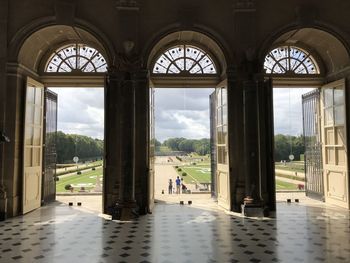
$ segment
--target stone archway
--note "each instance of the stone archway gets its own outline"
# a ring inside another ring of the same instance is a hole
[[[299,65],[305,62],[310,64],[302,66],[306,69],[286,72],[286,70],[271,72],[271,67],[267,67],[265,76],[272,78],[274,85],[303,86],[313,86],[320,90],[318,99],[319,107],[318,112],[319,118],[313,119],[314,123],[314,127],[318,127],[316,135],[322,146],[318,148],[322,157],[322,162],[317,166],[323,166],[323,172],[308,175],[313,169],[307,169],[306,174],[306,193],[312,196],[314,195],[319,196],[327,202],[349,208],[349,198],[348,157],[346,153],[347,145],[346,123],[349,115],[349,105],[346,104],[346,98],[349,91],[348,85],[350,58],[347,46],[343,45],[345,43],[333,34],[319,28],[304,27],[285,31],[273,39],[270,43],[266,58],[264,55],[265,66],[272,61],[267,61],[273,56],[272,52],[285,47],[291,53],[296,51],[291,51],[295,46],[300,47],[300,51],[305,50],[309,53],[304,55],[306,60],[300,61]],[[331,95],[331,106],[327,106],[329,94],[337,93],[339,106],[333,100],[335,95]],[[332,111],[331,120],[327,121],[330,117],[325,116],[330,109]],[[341,116],[333,110],[335,108],[343,112]],[[315,147],[311,145],[306,145],[306,154],[308,154],[308,148]],[[343,120],[341,123],[336,124],[336,118]],[[314,162],[310,158],[310,165]],[[339,134],[337,139],[335,134]],[[309,66],[309,70],[305,68]],[[312,179],[316,177],[320,179]]]
[[[92,46],[103,54],[110,61],[111,50],[104,48],[105,45],[100,42],[97,37],[84,29],[77,27],[62,25],[51,25],[47,26],[41,25],[38,30],[32,28],[28,29],[30,25],[17,34],[11,42],[9,61],[7,71],[7,95],[9,103],[6,104],[6,108],[8,133],[12,140],[7,149],[13,156],[17,156],[14,162],[5,163],[5,187],[7,189],[8,216],[14,216],[22,213],[22,206],[21,201],[23,197],[22,187],[23,188],[22,172],[24,172],[24,161],[25,155],[22,153],[24,145],[24,128],[25,108],[24,104],[26,96],[26,81],[29,76],[38,83],[42,82],[46,85],[53,83],[52,80],[59,86],[73,86],[86,85],[95,86],[98,84],[104,87],[104,73],[99,74],[92,76],[70,74],[64,78],[58,75],[46,75],[44,66],[52,53],[57,47],[70,43],[84,43]],[[80,82],[77,84],[71,85],[75,82]]]

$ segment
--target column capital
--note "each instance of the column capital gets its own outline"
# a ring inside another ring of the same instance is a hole
[[[149,79],[149,70],[147,69],[139,69],[137,70],[133,70],[131,73],[131,78],[136,81],[144,81]]]

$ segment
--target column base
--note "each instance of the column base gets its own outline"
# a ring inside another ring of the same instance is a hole
[[[241,209],[242,213],[243,216],[254,217],[264,217],[269,216],[269,211],[268,207],[265,206],[262,201],[259,200],[255,200],[249,196],[247,196],[244,200],[244,204],[241,205]]]
[[[7,198],[0,198],[0,221],[5,221],[7,218]]]
[[[137,201],[132,200],[131,201],[117,202],[114,208],[113,207],[112,220],[130,221],[139,217],[138,208],[136,202]]]

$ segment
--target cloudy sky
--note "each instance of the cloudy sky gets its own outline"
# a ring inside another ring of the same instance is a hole
[[[213,91],[213,89],[155,89],[155,96],[156,139],[162,141],[170,137],[181,137],[198,139],[201,138],[209,138],[209,96]],[[96,138],[103,138],[104,116],[103,88],[49,88],[58,94],[58,129],[67,133],[82,134]],[[302,134],[301,95],[309,91],[311,89],[296,89],[276,88],[274,91],[274,110],[275,134],[288,134],[297,135]]]

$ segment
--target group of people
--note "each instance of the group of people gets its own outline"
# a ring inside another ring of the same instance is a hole
[[[180,194],[180,190],[182,190],[183,194],[187,189],[188,188],[184,185],[183,181],[183,178],[180,179],[178,175],[175,181],[176,187],[176,194]],[[173,183],[172,179],[169,179],[168,190],[168,194],[172,194],[173,192]]]

